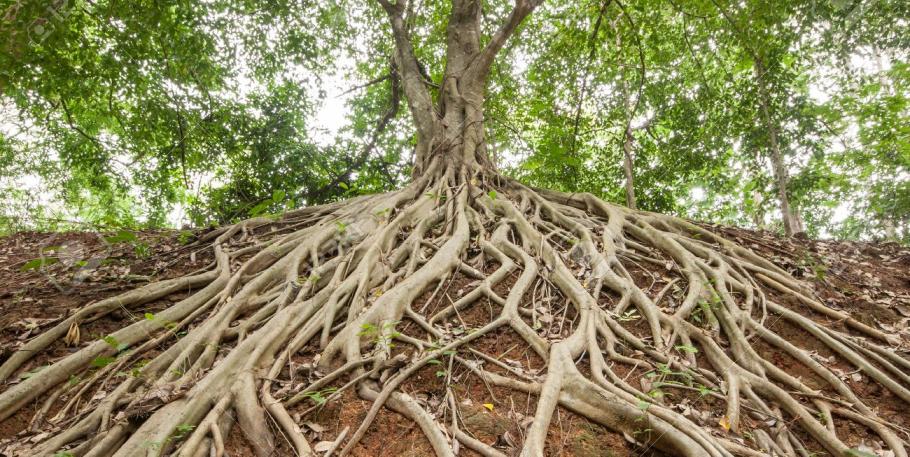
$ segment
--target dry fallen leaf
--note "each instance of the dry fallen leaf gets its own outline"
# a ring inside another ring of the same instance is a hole
[[[305,426],[310,429],[317,433],[321,433],[325,431],[326,429],[325,427],[317,423],[308,421],[304,423]]]
[[[334,443],[332,442],[334,441],[320,441],[313,446],[314,451],[322,453],[326,452],[332,448]]]
[[[731,426],[728,419],[725,415],[723,416],[722,416],[718,422],[718,426],[719,424],[725,431],[729,431],[731,427]]]

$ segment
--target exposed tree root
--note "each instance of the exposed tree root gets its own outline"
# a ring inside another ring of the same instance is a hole
[[[910,363],[893,348],[901,342],[819,302],[805,286],[754,253],[679,219],[612,206],[590,195],[537,191],[496,175],[456,176],[450,166],[430,173],[401,191],[291,212],[278,219],[252,219],[219,230],[199,242],[210,244],[217,262],[206,272],[146,286],[86,307],[22,347],[0,367],[0,380],[22,373],[32,357],[65,339],[75,327],[120,308],[130,308],[190,288],[193,294],[151,317],[140,318],[103,341],[90,341],[75,352],[0,393],[0,419],[6,419],[31,402],[45,397],[32,429],[49,432],[42,441],[14,443],[5,451],[12,455],[49,455],[65,450],[75,456],[223,456],[225,435],[235,420],[259,457],[271,455],[278,441],[285,441],[299,455],[316,455],[288,409],[331,386],[354,391],[373,404],[362,424],[337,440],[330,453],[343,456],[353,451],[383,406],[410,418],[421,428],[438,456],[452,456],[462,446],[489,457],[505,454],[460,429],[458,407],[450,390],[444,418],[433,414],[399,388],[421,367],[442,361],[464,367],[487,384],[534,394],[537,407],[522,444],[521,456],[543,456],[547,431],[558,404],[641,443],[683,456],[807,455],[805,434],[836,456],[858,455],[836,433],[835,423],[846,420],[868,428],[898,457],[907,457],[908,432],[880,418],[835,372],[774,331],[772,323],[782,319],[811,335],[838,357],[910,405]],[[519,371],[474,348],[474,341],[507,326],[547,363],[541,376]],[[697,391],[726,402],[718,427],[703,427],[662,399],[666,391]],[[759,340],[795,359],[828,385],[815,390],[761,356],[753,343]],[[632,261],[672,278],[653,298],[625,268]],[[323,349],[315,365],[304,368],[327,374],[312,382],[300,383],[293,355],[315,344]],[[464,328],[461,313],[487,299],[499,310],[484,326]],[[445,289],[448,279],[459,274],[477,279],[454,301]],[[618,366],[648,371],[647,383],[631,385]],[[771,296],[792,296],[806,308],[798,313]],[[412,321],[423,335],[398,334],[403,321]],[[505,297],[493,290],[509,276],[515,280]],[[835,319],[846,327],[821,325],[812,315]],[[425,305],[444,297],[449,303],[434,310]],[[114,358],[106,367],[92,366],[101,357]],[[420,307],[417,297],[432,291],[430,301]],[[678,301],[668,299],[675,287],[681,294]]]

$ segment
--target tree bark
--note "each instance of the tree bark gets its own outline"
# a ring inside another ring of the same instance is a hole
[[[621,77],[622,81],[621,85],[625,115],[625,124],[623,132],[623,169],[625,180],[624,187],[627,207],[631,209],[637,209],[634,179],[634,162],[633,151],[634,139],[632,123],[635,117],[641,102],[646,74],[645,62],[640,43],[636,38],[636,43],[638,47],[638,52],[640,71],[637,91],[634,102],[631,99],[628,81],[626,77],[626,67],[622,66]],[[614,22],[613,27],[616,38],[616,47],[622,50],[624,45],[618,25]],[[625,8],[620,4],[623,15],[629,23],[630,29],[635,30],[634,23]],[[644,128],[655,118],[651,117],[645,125],[638,128]]]
[[[396,57],[402,78],[402,84],[418,133],[414,173],[417,177],[430,168],[435,161],[445,165],[438,170],[454,167],[476,171],[493,169],[484,138],[484,121],[483,108],[487,78],[494,59],[524,19],[540,4],[542,0],[516,0],[513,9],[485,46],[481,46],[481,0],[453,0],[447,31],[446,66],[437,105],[433,105],[433,100],[420,72],[403,16],[407,8],[407,1],[403,0],[393,3],[389,0],[377,0],[387,12],[395,39]]]
[[[768,131],[769,145],[772,168],[777,188],[778,198],[785,232],[789,237],[804,232],[803,224],[798,212],[793,209],[789,201],[788,191],[789,187],[789,176],[780,150],[777,126],[773,120],[770,111],[770,102],[765,79],[765,67],[761,57],[755,54],[755,72],[759,93],[759,98],[763,120]]]
[[[634,186],[634,174],[632,152],[633,137],[630,122],[627,122],[624,134],[624,138],[623,151],[624,155],[623,166],[625,178],[625,184],[626,206],[631,209],[636,209],[636,200]]]

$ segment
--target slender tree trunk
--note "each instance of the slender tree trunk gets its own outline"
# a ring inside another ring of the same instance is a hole
[[[875,68],[880,86],[885,89],[888,96],[895,97],[895,93],[894,86],[891,82],[885,75],[885,68],[881,51],[877,45],[873,45],[873,51]],[[898,237],[897,228],[891,214],[883,214],[882,224],[885,234],[885,240],[898,241]]]
[[[775,123],[770,113],[770,103],[765,80],[765,68],[761,58],[756,58],[754,67],[759,91],[759,97],[763,120],[768,131],[770,155],[774,177],[777,186],[779,203],[782,216],[785,233],[789,236],[804,232],[802,221],[797,211],[791,206],[788,195],[789,183],[789,176],[780,150],[778,134],[778,127]]]
[[[621,87],[624,107],[625,121],[623,133],[623,169],[625,180],[624,187],[627,207],[631,209],[637,209],[634,179],[634,165],[633,150],[634,140],[632,123],[640,103],[645,76],[644,61],[640,53],[641,71],[637,94],[633,104],[631,97],[629,83],[626,74],[626,67],[622,65],[621,76]],[[619,30],[617,25],[619,17],[611,24],[616,36],[615,42],[617,49],[623,49],[622,34]]]
[[[633,137],[630,122],[627,122],[624,134],[624,147],[623,145],[624,159],[625,190],[626,200],[626,206],[632,209],[637,209],[635,192],[634,187],[634,173],[632,153]]]
[[[742,46],[746,49],[755,62],[754,71],[756,78],[763,121],[768,132],[773,173],[778,191],[778,196],[785,232],[789,236],[804,232],[802,221],[798,213],[791,207],[788,195],[789,179],[779,146],[778,127],[775,123],[771,114],[769,97],[765,80],[766,69],[760,52],[753,48],[753,43],[749,37],[724,7],[715,0],[711,0],[732,28],[734,33],[740,38]]]

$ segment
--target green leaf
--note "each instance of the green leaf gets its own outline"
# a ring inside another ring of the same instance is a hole
[[[112,236],[104,237],[105,241],[111,244],[115,244],[125,242],[129,242],[131,243],[137,241],[138,239],[135,233],[125,230],[121,230],[116,233],[116,235]]]
[[[274,202],[270,200],[266,200],[254,206],[249,212],[250,216],[255,217],[260,216],[265,213],[268,209]]]
[[[20,271],[28,271],[37,270],[45,266],[54,264],[59,262],[59,259],[55,257],[45,257],[31,260],[27,262],[21,267],[20,266]]]
[[[102,368],[112,363],[116,360],[114,357],[106,357],[102,356],[95,359],[91,361],[91,365],[95,367]]]

